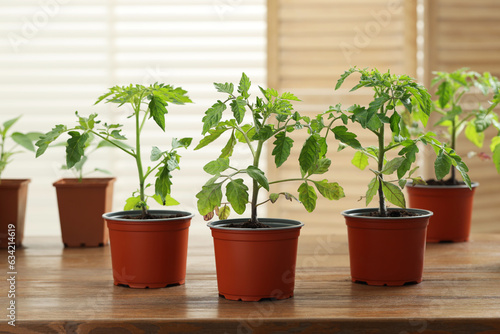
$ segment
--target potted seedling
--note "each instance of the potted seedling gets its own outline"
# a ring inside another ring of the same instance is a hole
[[[183,284],[185,279],[188,235],[188,230],[193,214],[184,211],[164,210],[150,210],[147,203],[150,198],[163,205],[174,205],[179,204],[171,195],[172,173],[179,168],[180,156],[176,151],[181,148],[188,148],[192,138],[172,139],[172,147],[168,150],[163,150],[154,145],[149,152],[151,164],[147,169],[143,162],[143,148],[141,144],[141,136],[148,121],[153,120],[165,132],[165,116],[168,112],[166,108],[169,103],[180,105],[191,102],[185,90],[168,85],[155,83],[149,86],[138,85],[116,86],[109,89],[107,93],[98,98],[96,104],[103,101],[118,104],[119,106],[130,105],[132,114],[128,117],[134,122],[134,143],[126,143],[126,138],[121,132],[121,125],[102,123],[91,116],[72,131],[71,135],[74,145],[74,149],[67,151],[70,160],[76,164],[83,158],[83,150],[89,136],[93,135],[107,142],[135,162],[138,176],[138,187],[126,201],[124,211],[110,212],[103,215],[109,228],[114,284],[128,286],[132,288],[158,288],[173,285]],[[57,127],[45,137],[46,144],[64,132],[63,128]],[[155,178],[152,186],[147,180]],[[150,187],[154,187],[152,194],[148,194]]]
[[[5,121],[0,128],[0,248],[9,248],[9,250],[16,246],[21,246],[23,241],[25,216],[27,199],[27,190],[30,179],[2,179],[1,176],[8,164],[13,161],[13,156],[23,151],[22,148],[34,152],[33,142],[42,134],[34,132],[24,133],[16,132],[11,132],[11,127],[19,120],[20,116],[19,117]]]
[[[211,229],[214,243],[219,294],[229,300],[257,301],[263,298],[285,299],[293,296],[296,254],[299,232],[304,223],[289,219],[258,218],[258,207],[265,203],[274,203],[280,198],[299,200],[308,212],[314,211],[318,192],[329,200],[338,199],[344,196],[342,188],[336,183],[313,177],[327,172],[331,162],[326,156],[326,142],[319,135],[316,121],[302,116],[294,110],[291,101],[300,101],[291,93],[278,94],[277,90],[259,88],[263,95],[251,102],[249,91],[251,83],[248,77],[243,73],[236,92],[233,83],[215,83],[215,88],[226,96],[206,111],[203,121],[203,138],[195,149],[201,149],[225,134],[227,142],[218,158],[205,165],[203,170],[212,176],[196,196],[199,213],[208,220],[218,215],[219,221],[207,223]],[[264,145],[269,141],[273,143],[272,155],[277,169],[289,158],[294,141],[292,133],[299,130],[306,131],[307,135],[300,152],[297,177],[289,179],[269,180],[261,166]],[[273,185],[283,182],[296,182],[298,186],[298,198],[290,193],[270,193]],[[242,162],[231,159],[234,150],[240,146],[248,150],[249,160],[241,169]],[[248,203],[250,208],[250,218],[227,219],[231,211],[241,214],[246,212]],[[261,190],[270,192],[263,198],[258,197]]]
[[[433,87],[437,85],[436,98],[433,104],[434,110],[441,116],[436,125],[446,128],[448,143],[453,150],[457,150],[457,140],[462,133],[467,139],[479,148],[482,148],[485,141],[485,131],[492,126],[497,132],[490,142],[491,156],[483,152],[471,154],[486,159],[492,159],[500,174],[500,129],[499,116],[495,113],[495,109],[500,102],[500,84],[497,78],[486,72],[482,74],[464,69],[460,69],[451,73],[443,72],[434,72],[435,76],[432,82]],[[430,219],[427,237],[427,242],[461,242],[469,240],[474,192],[479,183],[473,182],[470,189],[466,183],[458,179],[455,165],[446,171],[450,178],[440,180],[430,179],[424,184],[408,185],[409,203],[411,207],[428,209],[434,212],[434,216]],[[480,103],[472,108],[468,109],[463,99],[474,88],[486,96],[493,97],[489,104],[486,108]]]
[[[96,120],[97,114],[93,114],[88,117],[82,117],[76,111],[77,125],[72,128],[62,124],[56,125],[52,130],[41,137],[35,144],[38,148],[35,157],[42,155],[51,143],[63,133],[67,134],[69,139],[65,142],[66,152],[66,162],[61,169],[73,171],[75,178],[62,178],[53,183],[56,189],[61,229],[62,240],[65,247],[88,247],[103,246],[108,244],[109,234],[102,215],[112,210],[113,184],[116,178],[108,177],[87,177],[94,172],[110,173],[105,170],[97,168],[87,172],[85,166],[89,156],[98,149],[111,145],[110,141],[118,145],[118,140],[106,134],[108,140],[100,139],[89,131],[82,139],[79,132],[100,123]]]
[[[421,282],[425,247],[426,228],[432,212],[418,209],[407,209],[404,195],[402,190],[409,178],[415,183],[424,182],[421,178],[413,176],[417,168],[412,168],[419,150],[419,143],[431,145],[436,151],[435,170],[437,178],[441,179],[449,169],[450,165],[455,165],[468,184],[467,167],[455,152],[438,141],[433,133],[422,134],[412,140],[400,113],[405,109],[412,113],[419,113],[421,119],[425,124],[431,111],[431,99],[425,88],[406,75],[394,75],[389,72],[381,73],[377,70],[358,69],[354,67],[345,72],[337,82],[336,89],[340,88],[346,78],[355,73],[360,75],[359,82],[350,91],[365,87],[373,89],[373,99],[368,106],[354,105],[343,112],[340,105],[331,108],[326,114],[331,119],[340,119],[344,124],[335,126],[333,121],[328,127],[342,144],[356,150],[352,164],[361,169],[366,169],[372,160],[375,164],[370,170],[374,176],[369,183],[365,197],[367,206],[376,197],[379,207],[371,208],[352,209],[343,212],[347,223],[352,282],[365,282],[370,285],[401,285]],[[351,125],[360,125],[362,130],[372,134],[378,143],[374,146],[366,146],[361,144],[354,133],[347,131]],[[400,208],[387,208],[388,202]],[[416,107],[412,108],[412,100],[416,101]]]

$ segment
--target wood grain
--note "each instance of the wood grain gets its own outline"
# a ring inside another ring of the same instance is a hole
[[[27,238],[25,248],[17,250],[17,327],[10,327],[5,321],[0,324],[0,333],[239,333],[297,332],[310,333],[424,333],[431,330],[449,332],[459,329],[465,333],[500,333],[500,234],[475,234],[469,243],[445,244],[429,244],[427,248],[424,281],[418,285],[390,288],[354,284],[350,282],[348,252],[345,234],[304,235],[300,237],[297,265],[295,296],[287,301],[235,302],[218,297],[214,259],[211,236],[208,231],[204,234],[197,233],[190,236],[186,285],[160,289],[134,289],[113,286],[109,247],[64,249],[58,238]],[[7,285],[4,279],[0,284],[1,308],[5,310],[7,303]],[[2,259],[0,271],[7,273],[7,266]],[[0,255],[6,260],[7,252],[3,250]]]

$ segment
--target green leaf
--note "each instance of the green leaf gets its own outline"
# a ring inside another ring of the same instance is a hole
[[[248,203],[248,187],[243,183],[243,179],[236,179],[228,183],[226,187],[226,196],[232,207],[235,212],[239,214],[243,214],[246,208],[246,204]]]
[[[280,98],[282,99],[289,100],[298,101],[302,101],[293,94],[289,92],[286,92],[282,94]]]
[[[213,211],[217,207],[221,206],[222,194],[222,188],[221,190],[222,183],[214,183],[203,186],[201,191],[195,196],[198,198],[197,205],[198,210],[201,215],[204,216]]]
[[[231,157],[235,146],[237,142],[237,140],[234,134],[234,131],[233,131],[225,147],[221,150],[221,156],[220,154],[219,158],[226,158]]]
[[[268,124],[261,127],[251,138],[251,139],[255,140],[259,140],[264,141],[268,139],[274,135],[274,130],[273,126]]]
[[[355,149],[360,149],[362,148],[360,142],[356,139],[357,135],[351,132],[348,132],[348,128],[345,126],[337,126],[331,129],[331,131],[335,134],[335,138],[345,144]]]
[[[213,175],[217,175],[229,168],[229,159],[227,158],[219,158],[206,164],[203,168],[206,173]]]
[[[162,156],[164,152],[161,151],[158,147],[154,146],[153,145],[151,153],[150,158],[151,161],[155,161],[159,160]]]
[[[449,102],[453,94],[453,88],[450,82],[446,81],[442,81],[440,85],[439,85],[436,93],[439,97],[439,105],[443,110]]]
[[[469,122],[465,130],[465,136],[475,145],[480,148],[483,146],[485,136],[484,132],[478,132],[477,133],[475,124],[473,122]]]
[[[167,111],[165,107],[165,102],[161,99],[155,95],[151,95],[151,99],[149,104],[148,107],[150,111],[150,117],[154,117],[153,118],[160,128],[164,131],[165,131],[165,115]]]
[[[171,178],[172,178],[171,173],[171,169],[169,169],[168,162],[166,163],[168,164],[163,166],[158,169],[158,173],[156,174],[155,189],[155,195],[160,196],[163,205],[166,205],[166,201],[167,197],[171,192],[171,187],[172,183]]]
[[[18,144],[22,146],[30,151],[34,152],[35,150],[35,148],[32,142],[32,141],[28,135],[17,132],[14,132],[11,136],[12,140]]]
[[[214,85],[216,88],[218,92],[222,92],[224,93],[231,94],[232,96],[234,89],[234,85],[231,83],[223,83],[225,84],[219,83],[214,83]]]
[[[387,94],[383,94],[382,96],[376,97],[373,101],[369,103],[368,113],[376,113],[390,98],[391,97]]]
[[[164,200],[162,200],[161,196],[154,194],[156,195],[151,196],[158,204],[166,206],[170,206],[179,205],[180,203],[169,195],[166,196]]]
[[[368,156],[361,151],[357,151],[354,155],[353,159],[351,161],[352,164],[358,168],[362,170],[364,170],[369,164],[368,160]]]
[[[251,85],[250,79],[248,77],[245,73],[242,73],[242,78],[241,76],[240,82],[238,87],[238,91],[244,98],[248,98],[250,96],[248,93],[248,91]]]
[[[244,118],[245,113],[246,109],[246,101],[240,97],[236,99],[231,101],[230,105],[233,113],[234,117],[238,124],[241,124]]]
[[[230,214],[230,207],[226,205],[224,205],[224,206],[220,208],[218,212],[218,216],[220,220],[224,220],[228,218]]]
[[[330,200],[338,200],[344,197],[345,197],[345,195],[342,187],[336,182],[328,182],[328,180],[324,179],[324,180],[317,182],[319,181],[313,181],[317,189],[321,195]]]
[[[356,71],[356,68],[351,68],[343,73],[340,78],[337,82],[335,88],[335,90],[339,89],[347,77],[351,75],[352,73]]]
[[[192,138],[188,137],[184,138],[178,139],[177,138],[173,138],[171,143],[172,149],[175,149],[183,147],[184,148],[188,148],[190,145],[192,141]]]
[[[320,148],[316,136],[311,135],[305,141],[300,153],[299,158],[299,164],[302,170],[305,172],[309,171],[311,167],[313,167],[319,157]]]
[[[299,195],[299,200],[303,205],[308,212],[310,212],[314,211],[316,204],[317,199],[317,195],[314,189],[314,187],[310,186],[305,182],[300,185],[298,189]]]
[[[393,133],[393,135],[399,135],[400,133],[400,122],[401,118],[399,114],[395,112],[394,112],[392,116],[390,118],[390,126],[391,130]]]
[[[257,167],[253,166],[249,166],[246,170],[247,174],[253,179],[261,186],[268,191],[269,191],[269,184],[264,172]]]
[[[406,159],[403,157],[397,157],[387,162],[384,167],[382,171],[381,170],[382,174],[389,175],[396,171]]]
[[[375,195],[376,195],[379,188],[379,181],[378,177],[374,177],[369,183],[368,185],[368,189],[366,193],[366,206],[370,205],[369,204],[372,200]]]
[[[140,196],[136,196],[138,197],[131,197],[127,199],[126,198],[126,203],[124,207],[124,210],[127,211],[136,209],[140,209],[139,203],[141,202]]]
[[[384,193],[387,200],[391,203],[399,207],[403,208],[407,207],[406,206],[404,195],[401,189],[397,186],[389,182],[383,180],[382,185],[382,189]]]
[[[36,157],[38,157],[44,153],[50,144],[54,141],[63,133],[67,131],[67,130],[66,126],[62,125],[56,125],[52,130],[45,134],[40,137],[40,138],[35,144],[38,148],[36,153]]]
[[[435,161],[434,164],[435,173],[437,180],[442,180],[449,172],[450,174],[450,169],[452,165],[451,158],[445,154],[444,150],[440,149]]]
[[[288,158],[290,155],[291,149],[293,146],[294,141],[283,132],[280,132],[275,136],[276,140],[272,143],[276,146],[273,149],[272,154],[275,158],[276,167],[280,167]]]
[[[222,113],[226,110],[227,107],[222,101],[218,100],[214,105],[205,112],[205,115],[202,120],[203,122],[203,129],[202,134],[205,135],[209,130],[210,129],[218,125],[222,117]]]
[[[326,173],[331,165],[331,160],[327,158],[321,158],[323,159],[319,159],[317,163],[310,169],[310,173],[311,175],[316,174],[322,174]]]
[[[8,120],[3,123],[3,128],[2,133],[5,135],[12,126],[19,120],[21,116],[19,116],[13,119]]]
[[[113,130],[109,133],[112,138],[120,140],[124,140],[128,139],[119,132],[123,131],[121,129],[119,130]]]
[[[269,201],[270,199],[271,203],[275,203],[278,199],[280,195],[279,193],[271,193],[269,196]]]
[[[228,130],[228,128],[224,127],[219,127],[215,129],[213,129],[208,131],[210,135],[205,136],[200,142],[193,150],[197,150],[206,146],[221,136],[224,132]]]
[[[88,133],[81,134],[76,131],[71,131],[67,133],[72,137],[68,139],[66,149],[66,166],[71,169],[75,164],[79,162],[84,155],[84,151],[87,141],[89,137]]]
[[[492,159],[494,163],[498,173],[500,174],[500,145],[496,145],[493,151],[493,154]]]

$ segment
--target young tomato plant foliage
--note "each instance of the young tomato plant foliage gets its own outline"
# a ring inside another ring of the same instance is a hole
[[[221,219],[227,219],[231,210],[242,215],[250,202],[251,212],[251,226],[258,226],[257,207],[267,202],[275,203],[282,196],[290,200],[298,198],[289,193],[270,193],[266,200],[259,203],[258,196],[261,189],[270,191],[273,184],[285,182],[299,182],[298,199],[309,213],[316,208],[317,191],[323,196],[331,200],[338,200],[344,196],[343,190],[338,183],[325,180],[313,180],[312,176],[327,173],[331,160],[325,157],[327,149],[326,142],[320,135],[310,118],[301,116],[293,107],[291,101],[301,101],[291,93],[278,94],[277,90],[259,88],[263,95],[250,102],[249,90],[252,85],[248,77],[243,73],[236,91],[234,83],[214,83],[216,90],[227,95],[226,100],[219,100],[207,110],[203,119],[203,138],[195,149],[197,150],[210,144],[223,135],[227,135],[227,142],[218,158],[205,165],[203,170],[212,176],[197,195],[199,212],[209,221],[215,214]],[[301,148],[298,160],[299,166],[298,177],[289,179],[269,180],[260,166],[263,147],[269,141],[273,142],[272,154],[277,169],[287,161],[295,142],[290,135],[296,131],[307,131],[307,136]],[[251,161],[247,168],[235,168],[231,161],[232,154],[237,144],[246,147],[251,157]],[[241,177],[247,174],[250,184]],[[223,201],[224,193],[227,201]],[[227,118],[222,117],[229,113]]]
[[[424,133],[412,139],[409,131],[403,119],[402,112],[404,108],[425,126],[431,112],[431,98],[425,88],[406,75],[394,75],[389,72],[381,73],[375,69],[371,71],[354,67],[345,72],[337,82],[336,89],[341,87],[347,77],[355,73],[360,75],[359,82],[352,88],[351,92],[364,87],[371,88],[374,95],[368,106],[353,105],[343,112],[341,105],[337,105],[318,117],[327,117],[326,128],[334,134],[335,138],[341,142],[341,148],[348,146],[356,150],[352,163],[357,167],[362,170],[369,166],[370,158],[377,165],[369,170],[374,174],[374,178],[369,182],[366,194],[366,204],[367,206],[378,193],[379,215],[383,217],[387,216],[387,201],[399,207],[406,208],[406,202],[402,190],[409,178],[415,183],[425,183],[420,177],[412,177],[416,169],[412,167],[416,160],[416,155],[419,151],[419,143],[430,145],[435,149],[437,155],[434,166],[437,178],[442,179],[453,165],[461,172],[469,187],[470,181],[466,173],[468,169],[459,156],[451,148],[447,147],[437,140],[432,132]],[[373,134],[377,142],[377,146],[364,146],[357,140],[357,135],[349,131],[350,124],[359,124],[361,128]],[[393,150],[396,156],[389,160],[387,156]],[[390,141],[386,137],[386,130],[391,132]],[[341,120],[343,125],[335,125],[337,120]],[[387,179],[390,175],[395,175],[391,181]]]
[[[21,116],[15,118],[5,121],[0,128],[0,178],[7,165],[12,162],[12,156],[22,152],[19,148],[19,146],[27,150],[34,152],[35,148],[32,142],[36,140],[43,134],[37,132],[33,132],[25,133],[16,132],[10,133],[11,127],[19,120]],[[10,145],[8,142],[10,139],[12,142]]]
[[[485,140],[485,132],[488,128],[492,127],[496,129],[496,136],[492,137],[490,145],[490,149],[492,153],[491,157],[483,153],[480,156],[492,159],[498,172],[500,173],[500,127],[499,116],[494,110],[500,102],[500,83],[498,79],[487,72],[480,74],[463,68],[450,73],[444,72],[434,72],[435,76],[432,81],[432,86],[437,85],[437,98],[434,102],[435,111],[442,115],[436,125],[446,127],[449,137],[449,144],[455,151],[458,137],[464,130],[466,138],[478,148],[482,148]],[[466,108],[462,103],[462,99],[474,88],[480,91],[483,95],[493,97],[486,108],[480,103],[473,108]],[[453,184],[457,184],[455,168],[452,167],[450,179]]]
[[[165,132],[165,115],[169,112],[166,108],[169,103],[181,105],[191,102],[185,90],[168,85],[155,83],[149,86],[138,85],[120,86],[113,87],[105,94],[98,98],[95,104],[103,101],[115,103],[121,106],[128,104],[132,107],[133,113],[128,117],[135,121],[135,143],[127,144],[124,140],[128,139],[121,133],[123,125],[103,123],[97,119],[98,114],[92,114],[88,117],[81,117],[76,113],[78,120],[77,126],[70,128],[61,124],[56,126],[49,132],[42,136],[36,144],[37,148],[37,157],[44,153],[48,146],[62,134],[67,132],[70,137],[67,141],[66,152],[66,164],[68,168],[76,167],[85,157],[84,151],[90,138],[95,136],[100,139],[98,146],[111,146],[118,149],[135,160],[139,182],[139,187],[126,201],[125,210],[140,209],[144,218],[148,215],[147,199],[151,197],[162,205],[175,205],[179,203],[170,196],[172,183],[172,172],[179,168],[180,155],[176,151],[180,148],[186,148],[191,144],[192,138],[172,139],[172,144],[170,150],[162,150],[154,145],[151,150],[150,159],[153,164],[145,169],[142,158],[141,135],[146,121],[152,119]],[[151,185],[145,182],[153,173],[156,179],[154,184],[155,194],[150,196],[144,191]]]

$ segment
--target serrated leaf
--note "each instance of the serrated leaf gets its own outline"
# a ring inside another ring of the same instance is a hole
[[[229,168],[229,159],[227,158],[219,158],[206,164],[203,168],[206,173],[213,175],[217,175]]]
[[[298,190],[299,196],[299,200],[303,205],[308,212],[310,212],[314,211],[316,204],[317,199],[317,195],[313,187],[304,182],[299,186]]]
[[[445,154],[443,149],[440,149],[438,154],[434,163],[435,174],[437,180],[442,180],[450,171],[450,169],[452,165],[451,158],[449,157]]]
[[[345,126],[337,126],[331,129],[334,134],[336,139],[349,146],[354,148],[355,149],[360,149],[362,148],[360,142],[356,139],[357,135],[351,132],[348,132],[348,128]]]
[[[443,81],[438,87],[436,94],[439,96],[438,103],[439,101],[439,106],[443,109],[444,109],[450,100],[453,94],[453,88],[450,82],[446,81]]]
[[[161,151],[158,147],[154,146],[153,145],[151,153],[150,158],[151,161],[155,161],[159,160],[162,156],[164,152]]]
[[[396,171],[406,159],[403,157],[397,157],[387,162],[381,172],[382,174],[389,175]]]
[[[204,185],[201,190],[196,196],[197,200],[197,206],[199,213],[203,216],[213,211],[217,207],[221,206],[222,194],[222,183],[211,183],[213,184]]]
[[[246,170],[247,174],[253,179],[261,186],[268,191],[269,191],[269,184],[264,172],[257,167],[253,166],[249,166]]]
[[[336,182],[328,182],[328,180],[324,179],[324,180],[317,182],[319,181],[313,181],[317,189],[321,195],[330,200],[338,200],[344,197],[345,197],[345,195],[342,187]]]
[[[327,172],[328,172],[329,168],[331,165],[331,160],[327,158],[321,158],[323,159],[319,159],[315,166],[310,169],[310,173],[311,175],[316,174],[323,174]]]
[[[372,200],[373,198],[377,193],[379,188],[379,181],[378,177],[374,177],[369,183],[368,185],[368,189],[366,193],[366,205],[367,207]]]
[[[240,97],[236,99],[232,100],[230,104],[233,115],[238,124],[241,124],[244,118],[244,117],[246,110],[246,101],[244,100]]]
[[[351,161],[352,164],[358,168],[362,170],[364,170],[369,164],[368,160],[368,156],[361,151],[357,151],[354,155],[353,159]]]
[[[387,200],[391,203],[399,207],[404,208],[406,207],[405,198],[403,193],[401,189],[397,186],[389,182],[383,180],[382,185],[382,189]]]
[[[119,140],[124,140],[128,139],[119,132],[123,131],[121,129],[119,130],[113,130],[109,133],[112,138]]]
[[[227,107],[222,101],[218,100],[214,105],[205,112],[205,115],[202,120],[203,122],[203,129],[202,134],[205,135],[211,128],[216,127],[222,118],[222,114],[226,109]]]
[[[342,74],[340,78],[337,82],[335,88],[335,90],[339,89],[347,77],[351,75],[352,73],[356,71],[356,69],[354,68],[350,68],[350,69],[346,71]]]
[[[232,96],[234,89],[234,85],[231,83],[223,83],[225,84],[219,83],[214,83],[214,85],[216,88],[218,92],[222,92],[224,93],[231,94]]]
[[[172,169],[168,167],[168,161],[167,164],[163,166],[158,169],[158,173],[156,174],[155,189],[155,195],[160,196],[164,206],[168,196],[171,192],[171,187],[172,183],[171,179],[172,177],[170,173]]]
[[[152,93],[150,102],[148,106],[150,113],[150,117],[152,117],[160,128],[164,131],[165,131],[165,115],[167,112],[164,101]]]
[[[289,100],[298,101],[302,101],[293,94],[289,92],[286,92],[282,94],[280,98],[282,99]]]
[[[12,140],[23,147],[33,152],[35,151],[35,148],[32,142],[32,141],[28,135],[17,132],[13,132],[11,136]]]
[[[238,88],[238,92],[245,98],[247,98],[251,95],[248,94],[248,91],[251,85],[250,79],[248,77],[245,73],[242,73],[242,76],[240,80]]]
[[[38,148],[36,153],[36,157],[38,157],[44,153],[50,144],[54,141],[63,133],[67,131],[67,130],[66,126],[62,125],[56,125],[52,130],[45,134],[40,137],[40,138],[35,144]]]
[[[172,149],[175,149],[183,147],[184,148],[188,148],[190,145],[192,141],[192,138],[188,137],[179,139],[173,137],[171,145]]]
[[[243,179],[236,179],[228,183],[226,187],[226,196],[232,207],[235,212],[239,214],[243,214],[246,208],[246,204],[248,203],[248,187],[243,183]]]
[[[312,135],[306,139],[300,152],[299,157],[299,163],[300,167],[304,172],[308,172],[314,165],[317,161],[319,157],[320,147],[316,136]]]
[[[267,124],[267,125],[262,126],[251,138],[254,140],[259,140],[264,141],[268,139],[274,135],[274,129],[272,125]]]
[[[219,158],[227,158],[231,157],[235,146],[237,142],[237,140],[234,134],[234,131],[233,131],[226,145],[221,151]]]
[[[286,136],[284,132],[280,132],[275,136],[276,140],[272,143],[275,145],[273,149],[272,154],[275,158],[276,167],[280,167],[288,158],[290,155],[291,149],[293,146],[294,140]]]
[[[165,206],[170,206],[179,205],[180,203],[169,195],[166,196],[164,202],[161,197],[161,196],[154,194],[156,195],[150,196],[159,204]]]
[[[210,135],[205,136],[200,142],[193,150],[197,150],[208,145],[209,144],[214,141],[221,136],[224,132],[228,130],[228,128],[224,127],[218,127],[220,128],[213,129],[208,131]]]
[[[67,133],[72,137],[67,140],[66,153],[66,167],[71,168],[77,163],[78,163],[84,154],[85,145],[89,137],[88,133],[81,134],[76,131],[71,131]]]

